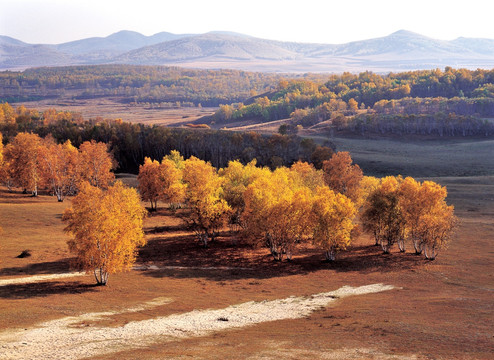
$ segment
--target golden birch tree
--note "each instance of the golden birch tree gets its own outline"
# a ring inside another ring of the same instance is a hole
[[[41,149],[41,165],[43,181],[51,190],[56,195],[59,202],[63,201],[66,195],[75,192],[78,174],[77,172],[79,160],[79,151],[71,143],[69,139],[63,144],[58,144],[47,142]]]
[[[166,203],[171,204],[175,204],[182,203],[185,199],[185,194],[186,186],[183,181],[183,163],[170,158],[164,157],[159,167],[159,177],[162,188],[161,187],[160,199]]]
[[[93,186],[86,182],[82,184],[78,195],[74,197],[71,208],[65,209],[62,220],[68,224],[64,230],[73,236],[68,242],[69,250],[76,255],[77,266],[88,272],[93,271],[97,284],[106,285],[110,274],[130,270],[136,259],[137,247],[145,245],[145,241],[143,229],[143,219],[145,215],[145,210],[141,204],[136,189],[126,187],[118,180],[114,185],[109,187],[106,191]]]
[[[223,191],[223,197],[232,209],[230,220],[230,226],[237,231],[242,226],[241,215],[245,207],[244,197],[244,193],[248,185],[250,184],[258,178],[265,175],[270,170],[256,167],[256,160],[253,160],[244,166],[239,160],[229,162],[227,167],[219,170],[219,175],[224,178]]]
[[[41,177],[41,158],[40,154],[42,145],[41,139],[37,134],[20,133],[5,147],[5,158],[8,164],[8,171],[14,183],[26,191],[31,191],[33,196],[37,196]]]
[[[163,185],[160,179],[160,175],[161,171],[159,162],[155,160],[151,160],[149,157],[145,157],[144,164],[139,166],[138,183],[138,189],[142,199],[145,201],[149,201],[151,206],[151,211],[155,211],[157,208],[157,203],[161,196]]]
[[[401,177],[388,176],[382,179],[380,184],[376,190],[370,195],[361,217],[364,226],[364,230],[374,235],[376,241],[376,245],[380,244],[384,253],[389,253],[393,245],[401,238],[405,235],[405,220],[399,202],[399,195],[398,191],[400,182],[402,181]]]
[[[358,201],[360,181],[363,179],[363,172],[357,164],[353,164],[353,160],[348,152],[339,152],[332,155],[331,159],[323,162],[324,179],[326,184],[334,191],[338,192],[346,196],[355,202]]]
[[[310,214],[312,205],[312,194],[309,188],[294,181],[292,172],[286,168],[278,168],[273,172],[257,179],[248,186],[244,194],[245,210],[242,216],[242,220],[245,224],[244,232],[253,244],[258,244],[264,242],[269,248],[275,260],[281,261],[285,255],[289,261],[293,254],[296,243],[307,241],[310,236],[312,222]]]
[[[222,185],[225,180],[217,174],[216,170],[211,164],[192,156],[184,162],[183,178],[186,185],[186,199],[191,211],[190,218],[196,230],[198,236],[204,247],[208,247],[208,242],[210,238],[214,239],[219,229],[226,224],[231,209],[228,204],[222,197]]]
[[[115,162],[112,155],[108,151],[108,145],[104,143],[92,141],[87,141],[81,144],[79,148],[80,153],[79,160],[80,158],[79,168],[81,181],[87,181],[92,185],[104,189],[108,188],[108,187],[114,179],[114,174],[110,171],[115,167]]]
[[[313,235],[313,243],[325,251],[326,260],[334,262],[337,251],[346,249],[350,244],[352,231],[356,226],[353,221],[356,214],[356,209],[354,203],[348,198],[340,193],[336,193],[326,186],[317,189],[313,203],[311,216],[314,222]]]

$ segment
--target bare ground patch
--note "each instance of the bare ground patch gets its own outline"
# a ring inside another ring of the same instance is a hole
[[[148,308],[167,304],[171,300],[164,298],[157,299],[137,307],[117,312],[88,313],[78,316],[72,316],[46,322],[34,328],[0,332],[1,350],[0,359],[18,359],[33,358],[56,359],[74,359],[111,353],[132,348],[139,348],[154,343],[207,335],[214,332],[254,325],[260,323],[281,320],[302,318],[338,299],[350,296],[376,293],[394,289],[393,285],[373,284],[357,287],[345,286],[335,291],[316,294],[309,297],[292,297],[276,300],[244,303],[214,310],[195,310],[190,312],[131,322],[119,327],[91,326],[90,322],[126,312],[141,311]]]

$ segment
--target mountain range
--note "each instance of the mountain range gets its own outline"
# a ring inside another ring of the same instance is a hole
[[[438,68],[448,66],[472,69],[481,68],[494,68],[494,40],[477,38],[460,38],[450,41],[437,40],[410,31],[400,30],[388,36],[342,44],[325,44],[286,42],[262,39],[231,32],[211,32],[203,34],[175,34],[163,32],[150,36],[131,31],[121,31],[106,37],[94,37],[55,45],[45,44],[29,44],[7,36],[0,36],[0,70],[20,70],[32,67],[99,64],[173,65],[178,66],[204,68],[227,68],[256,71],[283,72],[355,72],[367,70],[383,72]]]

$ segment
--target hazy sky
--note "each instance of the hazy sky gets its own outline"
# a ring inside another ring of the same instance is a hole
[[[404,28],[437,39],[450,40],[460,36],[494,38],[491,0],[411,0],[407,1],[395,0],[281,0],[134,0],[0,0],[0,35],[7,35],[29,43],[59,43],[94,36],[106,36],[121,30],[133,30],[148,36],[163,31],[175,33],[202,33],[215,30],[232,31],[269,39],[303,42],[339,43],[383,36]]]

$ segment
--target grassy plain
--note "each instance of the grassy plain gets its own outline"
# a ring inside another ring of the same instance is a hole
[[[367,173],[375,175],[401,174],[432,179],[448,187],[448,201],[453,204],[461,221],[457,236],[435,261],[430,262],[409,252],[400,255],[396,249],[385,257],[367,236],[363,236],[333,264],[326,263],[322,253],[315,249],[300,250],[291,263],[275,263],[265,249],[253,249],[235,241],[227,231],[206,250],[199,246],[193,234],[181,220],[167,209],[162,209],[146,218],[145,227],[148,244],[140,251],[136,268],[130,272],[111,276],[107,287],[95,287],[91,275],[0,286],[0,339],[18,329],[28,331],[47,321],[89,313],[112,312],[103,317],[81,320],[76,327],[91,330],[125,327],[139,321],[204,309],[220,309],[245,302],[281,299],[291,296],[305,296],[335,290],[345,285],[357,286],[378,283],[394,285],[396,290],[340,299],[304,318],[266,322],[257,325],[180,338],[160,336],[151,342],[127,349],[112,348],[112,339],[103,340],[100,345],[111,352],[92,355],[92,359],[182,359],[187,358],[210,359],[301,359],[492,359],[494,355],[494,153],[491,140],[420,140],[331,138],[339,150],[348,150]],[[67,273],[70,269],[70,256],[60,215],[71,202],[57,203],[55,198],[45,195],[35,199],[0,187],[0,217],[3,230],[0,243],[0,281],[29,276]],[[135,176],[120,175],[124,181],[135,186]],[[24,258],[15,257],[28,248],[33,256]],[[162,114],[152,119],[165,124],[170,124]],[[0,360],[8,358],[0,340]],[[322,143],[328,138],[307,133]],[[155,299],[155,307],[140,306]]]
[[[435,178],[449,188],[449,201],[455,205],[461,224],[458,234],[448,249],[444,250],[435,262],[428,262],[410,253],[384,256],[365,235],[348,251],[341,254],[335,264],[325,263],[321,252],[311,248],[300,252],[293,262],[275,263],[264,249],[252,249],[241,244],[234,246],[228,232],[208,249],[200,248],[194,237],[181,220],[164,208],[147,218],[145,225],[148,243],[140,252],[137,269],[110,277],[109,287],[93,287],[94,280],[90,275],[44,281],[36,283],[0,286],[0,335],[17,328],[30,329],[45,321],[95,312],[113,311],[118,313],[99,320],[85,321],[78,325],[94,329],[100,327],[119,327],[129,323],[200,309],[219,309],[249,301],[273,300],[293,296],[304,296],[337,289],[344,285],[356,286],[376,283],[393,284],[397,290],[342,299],[301,319],[268,322],[239,329],[220,331],[203,336],[178,339],[163,337],[142,348],[98,355],[93,358],[106,359],[215,358],[262,359],[288,358],[443,359],[490,359],[494,354],[493,252],[494,224],[494,176],[453,177]],[[35,199],[19,193],[10,193],[2,188],[0,192],[0,216],[4,230],[1,243],[0,281],[30,275],[65,273],[69,270],[70,255],[65,244],[61,214],[71,199],[59,204],[54,197],[44,196]],[[132,312],[121,311],[164,296],[170,301],[161,305]],[[25,249],[31,250],[32,257],[15,258]],[[125,181],[135,181],[131,176],[124,176]]]
[[[53,107],[58,111],[68,111],[81,113],[84,119],[88,120],[97,118],[112,119],[120,118],[125,121],[150,125],[159,124],[169,126],[179,126],[191,123],[201,117],[211,115],[217,108],[200,107],[152,108],[143,104],[133,105],[122,103],[119,98],[109,98],[87,99],[76,100],[69,98],[64,99],[44,100],[22,103],[12,103],[11,105],[15,107],[23,105],[31,109],[36,109],[40,111],[44,111]]]

